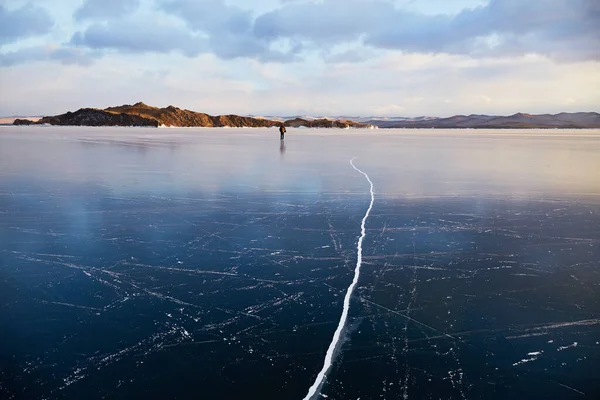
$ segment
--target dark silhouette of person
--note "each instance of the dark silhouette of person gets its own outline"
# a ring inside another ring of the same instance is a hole
[[[282,123],[279,128],[280,136],[280,140],[284,140],[284,135],[286,131],[285,127]]]

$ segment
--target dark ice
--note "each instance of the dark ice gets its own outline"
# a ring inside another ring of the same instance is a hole
[[[361,221],[370,202],[369,183],[349,163],[350,159],[374,181],[374,205],[366,224],[360,279],[353,296],[341,348],[320,392],[332,399],[594,399],[600,396],[600,133],[596,131],[446,131],[289,130],[282,144],[277,129],[0,128],[0,399],[158,398],[247,399],[302,399],[318,373],[340,317],[344,295],[353,277]]]

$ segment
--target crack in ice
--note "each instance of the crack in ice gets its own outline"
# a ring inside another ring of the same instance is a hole
[[[354,158],[350,160],[351,166],[360,173],[365,176],[370,185],[370,191],[371,199],[370,204],[361,222],[361,235],[358,240],[357,245],[357,261],[352,282],[348,288],[344,300],[342,314],[336,330],[325,356],[324,364],[315,381],[304,398],[304,400],[308,400],[317,394],[323,383],[326,375],[332,365],[336,351],[338,348],[344,327],[348,316],[351,296],[359,278],[362,261],[362,244],[363,240],[366,235],[365,224],[373,206],[374,200],[373,184],[368,175],[353,164]]]

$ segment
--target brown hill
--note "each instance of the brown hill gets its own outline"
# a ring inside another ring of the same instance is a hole
[[[27,119],[23,119],[17,118],[11,123],[14,125],[30,125],[35,124],[35,121],[34,121]]]
[[[147,105],[141,102],[131,105],[125,105],[103,109],[83,108],[76,111],[54,116],[45,117],[36,122],[24,119],[15,120],[13,124],[18,125],[46,124],[57,125],[98,126],[146,126],[155,127],[162,126],[185,127],[272,127],[279,126],[281,122],[267,119],[230,115],[213,116],[206,114],[178,108],[171,105],[165,108],[160,108]],[[300,119],[285,121],[285,126],[294,127],[302,126],[309,127],[343,128],[354,127],[360,128],[373,126],[345,120],[332,120],[322,119],[311,121]]]
[[[110,112],[124,113],[157,120],[160,125],[180,127],[264,127],[276,126],[280,123],[276,121],[232,115],[217,116],[213,116],[206,114],[178,108],[171,105],[165,108],[159,108],[147,105],[141,102],[131,105],[126,105],[115,107],[110,107],[104,110]]]
[[[284,122],[284,125],[290,127],[301,127],[301,126],[313,128],[370,128],[373,126],[369,124],[364,124],[348,120],[331,120],[324,118],[312,120],[308,120],[300,118],[293,118],[295,119],[288,120]]]
[[[149,126],[158,127],[159,123],[156,119],[143,117],[138,115],[108,111],[90,108],[83,108],[74,112],[70,112],[60,115],[48,117],[44,117],[35,123],[36,124],[64,125],[87,126]]]
[[[148,126],[155,127],[162,126],[185,127],[272,127],[279,126],[281,122],[273,120],[232,115],[213,116],[206,114],[178,108],[171,105],[165,108],[160,108],[147,105],[141,102],[135,104],[111,107],[105,109],[83,108],[76,111],[54,116],[45,117],[36,122],[28,120],[15,120],[14,125],[48,124],[55,125],[100,126]],[[285,126],[292,127],[304,126],[308,127],[345,128],[352,127],[363,128],[372,126],[367,124],[360,124],[352,121],[320,119],[311,121],[298,118],[284,122]]]

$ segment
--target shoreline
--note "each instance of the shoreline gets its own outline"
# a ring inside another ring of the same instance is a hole
[[[301,127],[287,127],[288,130],[304,134],[320,134],[351,135],[360,133],[365,134],[408,134],[412,133],[424,135],[437,134],[453,134],[466,133],[504,136],[521,135],[552,134],[574,137],[578,136],[587,137],[593,137],[600,136],[600,128],[468,128],[346,128]],[[276,127],[186,127],[164,126],[155,127],[151,126],[130,126],[116,125],[112,126],[60,125],[43,124],[21,125],[0,124],[0,132],[14,128],[16,134],[16,130],[33,132],[37,131],[41,132],[53,128],[59,130],[63,129],[67,131],[84,130],[88,132],[94,131],[99,132],[103,130],[130,131],[139,129],[149,132],[166,132],[186,131],[191,134],[194,130],[207,132],[230,131],[243,132],[276,131]]]
[[[593,128],[583,127],[482,127],[470,127],[466,128],[462,127],[379,127],[375,126],[367,128],[361,127],[350,127],[346,128],[328,127],[311,127],[301,126],[299,127],[288,127],[288,129],[303,130],[313,131],[314,130],[339,131],[354,131],[358,130],[371,131],[375,130],[382,131],[402,130],[405,131],[483,131],[487,130],[502,131],[509,131],[513,130],[526,131],[542,130],[549,131],[564,131],[568,130],[587,131],[600,131],[600,127]],[[158,126],[113,125],[62,125],[44,124],[14,125],[11,123],[4,123],[0,122],[0,128],[4,127],[23,128],[47,128],[51,127],[64,128],[121,128],[128,129],[132,128],[153,129],[184,129],[188,130],[195,129],[208,129],[212,130],[225,129],[249,130],[268,129],[277,129],[277,127],[264,127],[244,126],[240,127],[232,126],[214,126],[210,127],[198,126],[168,126],[164,125]]]

